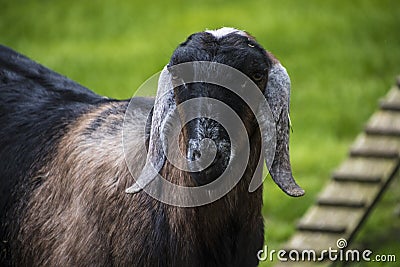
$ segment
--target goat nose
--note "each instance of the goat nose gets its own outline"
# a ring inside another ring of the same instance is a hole
[[[215,143],[211,140],[207,138],[205,138],[200,140],[196,139],[190,139],[188,145],[187,155],[187,159],[195,165],[192,165],[197,167],[195,168],[199,168],[201,169],[206,167],[212,163],[217,153],[217,149]]]
[[[199,149],[194,149],[190,151],[189,154],[189,159],[192,161],[198,160],[201,156],[201,153]]]
[[[202,152],[201,154],[201,149],[203,149],[205,148],[201,146],[201,141],[192,139],[190,140],[189,141],[187,155],[188,160],[193,161],[195,161],[201,158]]]

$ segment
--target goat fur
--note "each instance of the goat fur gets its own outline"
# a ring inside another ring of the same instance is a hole
[[[259,263],[256,254],[263,244],[264,230],[262,212],[262,186],[252,193],[248,192],[250,181],[254,173],[261,177],[262,170],[257,164],[261,151],[261,134],[257,128],[250,138],[250,159],[242,179],[228,194],[213,203],[199,207],[185,208],[167,205],[152,198],[143,191],[133,194],[126,194],[124,190],[134,183],[146,162],[146,151],[137,149],[144,138],[148,138],[148,115],[154,106],[154,98],[132,98],[134,110],[124,126],[124,118],[130,100],[114,100],[97,95],[86,88],[42,66],[4,46],[0,46],[0,224],[0,266],[255,266]],[[166,162],[160,172],[171,183],[188,186],[196,186],[189,174],[178,169]],[[129,151],[125,151],[136,164],[129,172],[125,161],[122,140],[124,127],[128,130],[128,143]]]

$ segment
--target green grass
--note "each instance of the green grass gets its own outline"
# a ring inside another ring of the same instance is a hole
[[[341,1],[337,0],[319,1],[177,1],[86,1],[4,1],[0,2],[0,41],[101,94],[117,98],[130,98],[142,82],[166,65],[174,48],[191,33],[223,26],[232,26],[246,30],[253,34],[263,46],[274,53],[288,69],[292,80],[291,115],[295,131],[291,137],[291,154],[294,173],[298,181],[307,191],[306,197],[294,200],[282,194],[269,179],[265,182],[264,211],[266,223],[266,244],[276,249],[293,233],[295,222],[314,201],[316,195],[329,178],[331,171],[346,157],[348,146],[377,107],[377,99],[383,96],[394,82],[394,77],[400,73],[400,2],[384,0],[368,1]],[[399,201],[393,201],[394,196],[399,193],[398,182],[397,187],[389,192],[360,233],[357,242],[385,253],[400,251],[400,231],[399,218],[394,217],[391,212]]]

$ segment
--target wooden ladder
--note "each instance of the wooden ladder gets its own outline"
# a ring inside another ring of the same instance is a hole
[[[322,251],[330,248],[338,249],[337,243],[338,239],[345,239],[348,246],[374,206],[392,179],[398,174],[400,158],[400,77],[397,83],[379,103],[380,109],[372,115],[367,124],[363,133],[358,136],[350,149],[349,157],[333,172],[331,179],[319,195],[314,205],[309,208],[297,224],[297,231],[284,246],[284,250],[288,252],[294,250],[300,252],[307,250],[314,250],[318,258]],[[278,262],[275,266],[329,266],[331,262],[287,262]]]

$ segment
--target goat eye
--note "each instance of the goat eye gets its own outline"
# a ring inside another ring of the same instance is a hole
[[[258,82],[259,81],[261,81],[264,77],[264,73],[258,72],[256,74],[255,72],[252,76],[254,80]]]

